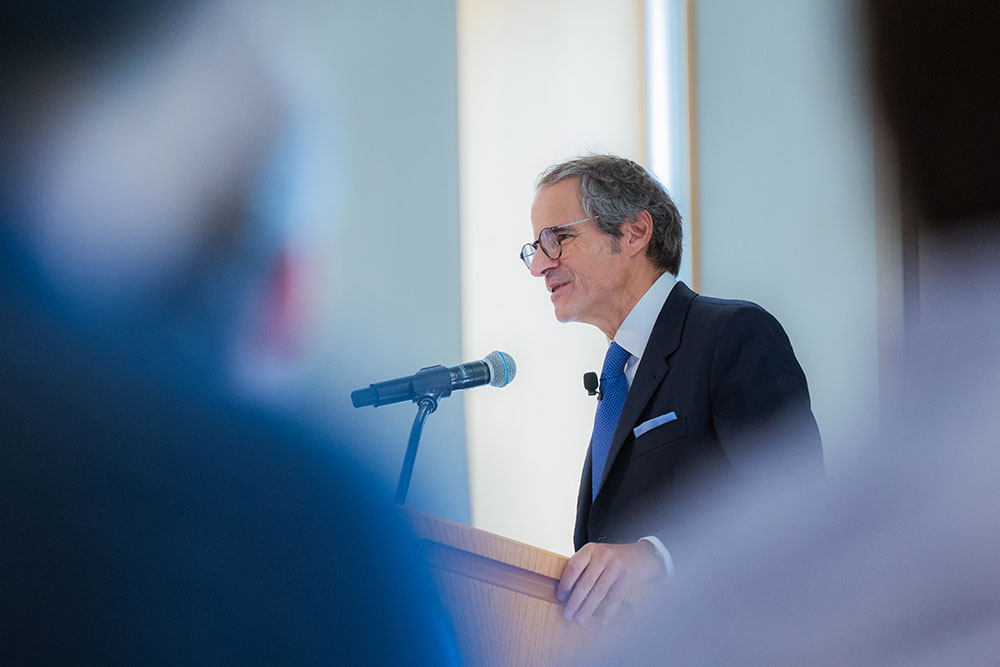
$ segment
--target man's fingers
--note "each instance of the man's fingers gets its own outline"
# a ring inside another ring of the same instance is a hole
[[[622,574],[622,568],[617,562],[613,561],[605,567],[591,589],[586,599],[580,607],[574,619],[581,624],[585,623],[594,613],[618,581]]]
[[[557,596],[560,602],[565,601],[564,617],[584,624],[593,615],[603,602],[602,619],[605,624],[613,619],[633,583],[649,580],[657,575],[658,557],[650,554],[651,546],[644,543],[625,544],[587,544],[569,560],[557,589]]]
[[[602,611],[601,620],[602,624],[606,626],[610,624],[614,619],[623,601],[622,591],[623,585],[622,579],[620,577],[611,588],[605,598],[606,603]]]
[[[564,610],[564,615],[568,620],[572,620],[577,611],[585,602],[603,571],[606,563],[606,554],[598,551],[590,560],[588,565],[577,580]]]
[[[579,577],[587,567],[590,562],[592,549],[586,544],[583,548],[571,557],[565,568],[557,589],[557,599],[561,602],[567,601]]]

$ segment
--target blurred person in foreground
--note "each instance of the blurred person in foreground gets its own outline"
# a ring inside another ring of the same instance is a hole
[[[1000,654],[1000,512],[1000,429],[996,416],[1000,395],[1000,101],[996,84],[1000,71],[1000,4],[983,0],[947,4],[929,0],[867,0],[860,15],[867,20],[875,98],[895,141],[905,205],[922,245],[919,322],[908,331],[898,372],[877,438],[872,436],[868,454],[823,489],[800,489],[765,474],[748,487],[720,492],[728,508],[736,501],[745,508],[737,514],[706,507],[693,518],[691,532],[702,555],[624,642],[604,650],[597,664],[641,663],[783,665],[995,665]]]
[[[606,599],[605,623],[635,584],[669,579],[675,557],[688,562],[676,527],[686,515],[688,506],[709,479],[741,476],[780,434],[790,474],[821,473],[822,453],[819,431],[811,410],[806,379],[780,322],[756,303],[700,296],[676,278],[681,260],[681,217],[665,189],[644,168],[631,160],[611,155],[589,155],[551,166],[539,179],[531,212],[535,241],[524,246],[520,255],[533,276],[544,279],[558,321],[581,321],[601,329],[608,341],[593,432],[582,474],[574,539],[576,549],[557,588],[567,619],[585,623]]]
[[[228,352],[244,322],[238,315],[265,273],[250,205],[281,124],[281,100],[239,19],[249,8],[209,2],[6,2],[3,14],[0,187],[0,375],[3,379],[0,435],[0,664],[455,664],[455,647],[424,570],[389,495],[329,439],[234,397]]]

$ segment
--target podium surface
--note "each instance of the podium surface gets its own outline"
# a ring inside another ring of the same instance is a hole
[[[594,647],[589,644],[596,635],[611,642],[617,622],[605,628],[597,617],[584,625],[565,620],[556,597],[557,584],[569,558],[484,531],[403,508],[404,512],[419,540],[446,610],[452,620],[462,664],[479,666],[566,665],[576,663]]]

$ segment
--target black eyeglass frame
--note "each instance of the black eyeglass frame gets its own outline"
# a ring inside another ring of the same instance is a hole
[[[543,236],[547,233],[552,234],[559,230],[588,221],[597,219],[598,215],[590,217],[561,225],[545,228],[541,230],[539,236],[534,242],[527,243],[522,247],[519,257],[530,271],[531,266],[531,262],[539,247],[545,255],[551,259],[555,260],[561,257],[562,246],[558,236],[554,237],[557,250],[555,257],[549,252],[541,241]]]

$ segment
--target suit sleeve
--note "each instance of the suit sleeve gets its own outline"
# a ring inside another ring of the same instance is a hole
[[[806,377],[795,356],[788,337],[776,319],[760,307],[748,304],[733,311],[723,323],[713,359],[710,384],[713,424],[728,459],[737,470],[745,468],[767,451],[781,449],[780,454],[818,473],[822,468],[822,451],[819,431],[811,409]]]

